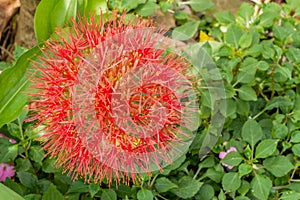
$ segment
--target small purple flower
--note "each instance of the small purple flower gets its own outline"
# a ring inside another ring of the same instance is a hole
[[[219,154],[219,158],[222,159],[229,153],[231,152],[235,152],[238,150],[234,147],[230,147],[226,152],[220,152]],[[230,166],[224,163],[221,163],[221,164],[229,169],[232,169],[233,167],[234,166]]]
[[[1,163],[0,166],[0,182],[3,182],[7,179],[5,178],[10,178],[14,176],[16,171],[14,170],[14,166],[10,165],[6,163]]]
[[[0,138],[4,138],[9,139],[9,140],[11,144],[15,144],[18,142],[16,140],[9,138],[3,134],[1,132],[0,134]]]

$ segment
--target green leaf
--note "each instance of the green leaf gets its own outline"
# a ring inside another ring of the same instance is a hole
[[[35,188],[37,185],[38,180],[36,176],[31,173],[27,172],[17,172],[17,176],[19,177],[21,183],[26,187],[31,188]]]
[[[121,184],[117,187],[119,188],[116,190],[118,197],[122,197],[120,198],[124,199],[127,197],[125,196],[130,197],[132,193],[131,189],[132,188],[128,186],[123,184]]]
[[[272,26],[274,21],[279,18],[280,18],[280,14],[281,8],[279,5],[280,4],[272,3],[268,3],[270,4],[265,4],[267,5],[263,8],[263,12],[259,17],[260,21],[260,25],[267,28]]]
[[[77,1],[71,0],[59,0],[55,5],[51,12],[51,14],[49,20],[51,21],[47,22],[46,20],[46,24],[50,22],[51,29],[53,30],[58,27],[64,27],[65,23],[72,17],[74,17],[76,16],[77,8]]]
[[[255,80],[255,76],[257,69],[258,61],[255,59],[251,57],[247,57],[242,63],[239,69],[239,73],[237,75],[237,80],[235,84],[240,82],[243,83],[250,83],[254,81]]]
[[[300,62],[300,49],[292,47],[291,48],[290,47],[286,53],[286,57],[291,61],[297,63],[295,64],[299,64]]]
[[[152,192],[149,190],[142,188],[144,189],[139,190],[137,194],[137,199],[140,200],[153,200],[154,197]]]
[[[267,62],[263,61],[259,61],[257,67],[258,69],[262,71],[266,71],[269,67],[269,64]]]
[[[36,162],[41,164],[42,166],[42,161],[44,158],[44,154],[45,156],[44,152],[40,146],[36,145],[32,146],[31,145],[29,152],[30,159]]]
[[[94,197],[97,192],[98,194],[98,192],[100,189],[100,185],[98,184],[89,184],[89,194],[90,192],[92,199]]]
[[[181,26],[175,28],[172,33],[172,38],[176,40],[183,40],[181,41],[187,40],[193,37],[198,30],[198,27],[200,23],[199,21],[194,21],[192,22],[188,22]]]
[[[247,3],[242,3],[242,4],[238,11],[238,16],[242,18],[245,22],[247,28],[249,25],[249,23],[253,14],[254,14],[254,8],[251,4]]]
[[[179,197],[184,199],[193,197],[199,190],[203,183],[199,182],[200,181],[195,180],[188,176],[185,176],[181,178],[178,183],[178,188],[174,189],[171,190],[171,192],[175,194]]]
[[[40,53],[39,47],[35,47],[23,54],[18,60],[14,66],[7,69],[3,71],[0,75],[0,128],[5,124],[6,124],[17,118],[20,114],[28,99],[28,95],[25,93],[25,89],[28,87],[29,83],[26,73],[27,68],[31,66],[30,60],[32,60],[36,55]]]
[[[108,9],[107,5],[106,0],[88,0],[86,5],[85,10],[84,9],[86,15],[90,15],[92,13],[97,13],[95,14],[100,15],[100,12],[105,13]]]
[[[74,182],[71,184],[69,189],[67,193],[75,193],[77,192],[82,193],[89,192],[89,186],[86,184],[80,181],[75,181],[77,182]]]
[[[137,14],[138,14],[145,17],[148,16],[152,15],[159,7],[156,3],[149,1],[145,4],[140,6],[136,9]]]
[[[18,145],[16,144],[17,145],[7,146],[9,147],[4,149],[6,150],[2,150],[0,156],[0,163],[5,162],[10,162],[12,161],[17,157],[18,153]]]
[[[300,157],[300,144],[295,144],[294,146],[293,144],[292,150],[295,156]]]
[[[248,143],[251,147],[251,149],[254,149],[254,145],[260,140],[262,139],[263,135],[262,130],[260,124],[259,124],[253,119],[248,119],[244,125],[243,124],[242,131],[242,139]]]
[[[172,189],[177,188],[178,188],[178,186],[168,179],[164,177],[160,177],[162,178],[157,179],[155,185],[156,190],[160,193],[166,192]]]
[[[300,193],[293,191],[285,191],[283,192],[282,193],[282,194],[280,198],[280,200],[293,200],[300,199]]]
[[[117,195],[115,191],[111,189],[103,189],[101,195],[101,200],[103,199],[104,200],[117,200]]]
[[[55,159],[46,158],[43,162],[42,170],[47,173],[53,173],[58,172],[58,169],[56,169],[54,163],[55,163]]]
[[[247,181],[243,180],[242,181],[241,187],[238,189],[238,193],[242,195],[246,195],[251,188],[250,182],[249,184]]]
[[[48,39],[53,31],[50,24],[50,18],[52,14],[52,11],[55,6],[58,2],[60,0],[52,0],[50,1],[44,0],[40,2],[36,9],[34,19],[34,29],[37,40],[40,43]]]
[[[252,166],[248,164],[242,163],[244,164],[239,165],[238,170],[239,176],[241,177],[248,174],[252,172]]]
[[[287,157],[282,156],[278,156],[276,157],[269,158],[265,160],[264,160],[263,164],[265,168],[269,171],[276,177],[281,177],[285,175],[291,170],[295,167],[293,165]]]
[[[206,170],[205,176],[206,176],[215,182],[218,183],[221,181],[223,174],[218,171],[217,172],[214,168],[210,168]]]
[[[227,173],[223,176],[222,181],[222,186],[225,191],[230,192],[236,191],[240,186],[241,184],[241,179],[239,178],[239,174],[235,172],[231,172]]]
[[[198,193],[195,197],[195,199],[204,200],[209,200],[213,199],[213,198],[215,194],[214,194],[215,192],[213,187],[209,184],[206,184],[202,186],[201,187]]]
[[[64,199],[63,195],[59,192],[53,184],[51,184],[51,185],[48,189],[44,194],[42,200],[64,200]]]
[[[20,128],[17,124],[13,123],[8,123],[7,126],[9,133],[13,136],[17,138],[21,139],[22,136]]]
[[[256,158],[265,158],[270,156],[275,152],[277,148],[278,140],[266,139],[268,140],[264,140],[260,142],[256,148],[255,157]]]
[[[227,11],[221,11],[223,12],[219,12],[213,15],[215,16],[215,17],[219,23],[228,24],[235,22],[235,18],[233,14],[231,12]]]
[[[272,135],[274,138],[283,139],[288,135],[288,128],[287,126],[276,121],[273,121]]]
[[[252,43],[253,37],[251,33],[249,32],[245,32],[241,37],[239,40],[239,46],[243,49],[250,47]]]
[[[255,101],[257,100],[257,96],[255,90],[251,87],[247,85],[244,85],[242,86],[238,89],[237,89],[239,96],[240,99],[247,101]]]
[[[1,183],[0,184],[0,190],[1,198],[4,199],[11,200],[9,199],[14,200],[25,200],[15,192]]]
[[[226,43],[231,45],[237,49],[238,49],[239,41],[241,37],[243,34],[243,30],[238,26],[234,24],[230,25],[225,34],[225,41]]]
[[[187,2],[191,6],[193,10],[197,12],[201,12],[205,11],[214,7],[214,3],[210,0],[191,0]]]
[[[275,24],[273,27],[273,32],[275,37],[279,39],[279,41],[284,42],[284,41],[288,36],[289,32],[288,34],[287,30],[283,27]]]
[[[240,164],[243,159],[243,157],[237,152],[229,152],[222,160],[222,162],[230,166],[236,166]]]
[[[300,131],[293,131],[291,135],[291,137],[290,142],[295,143],[300,143]]]
[[[268,177],[258,174],[256,174],[251,182],[252,192],[255,197],[261,200],[267,200],[272,187],[272,182]]]

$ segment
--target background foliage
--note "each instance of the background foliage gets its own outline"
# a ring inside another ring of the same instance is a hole
[[[200,1],[196,0],[184,1],[129,0],[123,1],[111,0],[107,1],[85,0],[55,0],[49,1],[43,0],[38,7],[35,17],[35,32],[40,45],[47,40],[57,27],[68,23],[68,19],[78,13],[85,14],[102,9],[104,13],[109,10],[116,9],[120,11],[127,10],[129,14],[138,14],[144,17],[150,16],[158,10],[170,14],[175,18],[177,26],[168,33],[172,38],[188,42],[197,39],[197,45],[202,47],[211,55],[222,75],[226,91],[227,112],[222,114],[227,118],[221,136],[211,152],[203,157],[198,157],[201,135],[208,131],[211,109],[211,101],[207,90],[201,91],[201,103],[200,114],[202,122],[194,142],[186,154],[160,172],[156,172],[151,176],[145,176],[139,184],[127,186],[122,184],[117,187],[108,188],[104,182],[101,186],[94,184],[85,184],[81,179],[74,182],[59,169],[53,167],[54,160],[47,157],[36,140],[38,129],[42,129],[24,121],[28,113],[26,91],[28,80],[25,74],[30,65],[28,59],[32,59],[40,53],[38,46],[25,52],[23,48],[16,48],[15,55],[18,59],[12,66],[2,63],[0,67],[3,71],[0,76],[0,132],[18,141],[13,145],[5,138],[0,138],[0,163],[6,162],[14,165],[17,172],[15,177],[0,184],[0,195],[16,193],[25,199],[59,200],[64,199],[136,199],[140,200],[163,199],[235,199],[239,200],[256,199],[284,199],[291,200],[300,199],[300,95],[299,91],[300,73],[300,3],[296,0],[290,0],[285,4],[268,3],[254,6],[246,3],[242,4],[236,16],[226,10],[213,15],[207,15],[214,5],[211,1]],[[223,159],[219,158],[219,152],[225,152],[231,147],[235,147],[237,151],[229,151]],[[190,8],[190,12],[184,11],[186,7]],[[234,167],[230,169],[224,165]]]

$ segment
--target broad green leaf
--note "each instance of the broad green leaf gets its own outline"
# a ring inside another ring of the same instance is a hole
[[[225,44],[216,52],[217,57],[218,56],[222,56],[226,57],[229,56],[233,56],[234,54],[234,50],[229,46]]]
[[[300,143],[300,131],[293,131],[291,135],[291,137],[290,142],[296,143]]]
[[[242,86],[238,89],[237,90],[239,94],[240,99],[247,101],[255,101],[257,100],[257,96],[255,90],[251,87],[247,85],[244,85]]]
[[[239,177],[241,177],[248,174],[252,172],[252,166],[248,164],[242,163],[244,164],[239,165],[238,169]]]
[[[253,14],[254,14],[254,8],[251,4],[247,3],[243,3],[239,9],[238,12],[238,16],[242,18],[245,21],[246,27],[249,27],[249,23]]]
[[[239,41],[241,37],[243,34],[243,30],[238,26],[234,24],[230,25],[225,34],[225,41],[226,43],[231,45],[237,49],[238,49]]]
[[[13,136],[20,139],[22,138],[20,127],[16,124],[14,123],[8,123],[7,126],[9,133]]]
[[[181,26],[175,28],[172,33],[172,38],[178,40],[183,40],[181,41],[187,40],[193,37],[198,30],[198,27],[200,23],[199,21],[194,21],[192,22],[188,22]]]
[[[86,184],[80,181],[75,181],[77,182],[74,182],[71,184],[69,189],[67,193],[75,193],[77,192],[82,193],[89,192],[89,185]]]
[[[18,194],[12,190],[1,183],[0,184],[0,190],[1,198],[4,199],[11,200],[9,199],[14,200],[24,200],[24,198],[23,198]]]
[[[98,192],[100,189],[100,185],[98,184],[89,184],[89,194],[90,192],[92,199],[94,197],[97,192],[98,194]]]
[[[46,0],[42,0],[37,7],[34,18],[34,29],[37,40],[40,43],[48,39],[53,31],[50,24],[50,18],[52,14],[52,11],[55,6],[58,2],[60,0],[50,0],[52,1]]]
[[[193,197],[199,190],[203,183],[199,182],[200,181],[195,180],[188,176],[185,176],[181,178],[178,183],[178,187],[179,188],[173,189],[170,191],[175,194],[179,197],[184,199]]]
[[[263,10],[263,12],[259,17],[260,21],[260,25],[267,28],[272,26],[274,21],[280,17],[281,6],[280,8],[279,4],[273,3],[269,3],[268,5],[267,3]]]
[[[144,5],[140,5],[136,10],[137,14],[138,14],[145,17],[148,16],[152,15],[159,7],[156,3],[149,1],[145,4]]]
[[[142,189],[138,191],[137,195],[137,199],[140,200],[153,200],[154,197],[152,192],[150,190],[144,189]]]
[[[242,63],[239,69],[239,73],[237,75],[237,79],[236,83],[240,83],[238,82],[245,83],[250,83],[254,81],[255,80],[255,76],[257,68],[258,62],[257,60],[251,57],[247,57]]]
[[[160,177],[162,178],[157,179],[155,185],[156,190],[161,193],[164,192],[166,192],[172,189],[177,188],[179,187],[171,181],[165,177]]]
[[[51,12],[50,18],[49,18],[52,31],[53,30],[58,27],[63,27],[68,20],[73,16],[74,17],[76,16],[77,8],[77,1],[71,0],[59,0],[55,5]],[[50,23],[48,22],[46,21],[46,23]]]
[[[279,41],[284,42],[284,41],[288,36],[289,32],[288,34],[287,30],[283,27],[275,24],[273,27],[273,31],[274,35],[278,40],[279,38]]]
[[[40,146],[36,145],[32,146],[31,146],[29,150],[29,155],[30,159],[36,162],[41,164],[42,166],[42,161],[44,158],[44,154],[45,156],[44,152]]]
[[[25,172],[17,172],[17,176],[19,177],[20,181],[24,186],[29,188],[33,188],[37,187],[37,183],[38,181],[37,176],[32,174],[33,173]]]
[[[291,61],[297,63],[295,64],[299,64],[300,62],[300,49],[292,47],[290,48],[289,48],[286,54],[287,58]]]
[[[258,69],[262,71],[266,71],[269,67],[269,64],[267,62],[263,61],[259,61],[257,67]]]
[[[267,103],[266,108],[267,110],[271,110],[275,108],[284,108],[293,106],[293,103],[288,97],[284,96],[277,96],[272,99],[272,100]]]
[[[0,163],[5,162],[9,162],[14,161],[15,157],[16,158],[18,154],[18,146],[16,143],[15,145],[11,145],[1,151],[0,156]]]
[[[300,157],[300,144],[295,144],[294,146],[293,144],[292,151],[296,157],[297,156]]]
[[[213,198],[215,194],[214,194],[215,192],[213,187],[209,184],[206,184],[202,186],[201,187],[199,191],[195,197],[195,199],[204,200],[208,200],[213,199]]]
[[[278,140],[266,139],[268,140],[264,140],[260,142],[256,148],[255,157],[256,158],[265,158],[270,156],[275,152],[277,148]]]
[[[187,2],[192,8],[193,10],[197,12],[201,12],[205,11],[214,7],[214,3],[210,0],[191,0]]]
[[[288,128],[287,126],[276,121],[273,121],[273,125],[272,134],[273,137],[279,139],[283,139],[287,137],[288,133]]]
[[[265,168],[269,171],[276,177],[281,177],[285,175],[291,170],[295,167],[293,165],[287,157],[282,156],[278,156],[276,157],[269,158],[265,160],[264,160],[263,164]]]
[[[215,16],[215,17],[219,23],[228,24],[235,22],[235,18],[233,14],[231,12],[227,11],[221,11],[223,12],[219,12],[213,15]]]
[[[223,176],[222,181],[222,186],[225,191],[230,192],[236,191],[240,186],[241,184],[241,179],[239,178],[239,174],[235,172],[231,172],[227,173]]]
[[[259,175],[261,174],[256,174],[251,182],[252,192],[255,197],[261,200],[267,200],[272,187],[272,182],[267,176]]]
[[[291,191],[286,191],[282,192],[282,194],[280,198],[280,200],[293,200],[300,199],[300,194],[299,192]]]
[[[46,158],[43,162],[42,170],[47,173],[52,173],[59,172],[57,171],[59,170],[54,167],[55,159]]]
[[[230,166],[236,166],[240,164],[243,159],[243,157],[237,152],[231,152],[229,153],[220,161]]]
[[[245,32],[241,37],[239,40],[239,46],[243,49],[250,47],[252,43],[253,37],[251,33],[249,32]]]
[[[205,174],[205,176],[206,176],[215,182],[218,183],[221,181],[223,174],[218,171],[217,171],[213,168],[208,168]]]
[[[242,180],[241,186],[238,190],[239,194],[244,195],[246,195],[251,188],[251,187],[250,183],[244,180]]]
[[[254,149],[254,145],[260,140],[262,139],[263,135],[262,130],[260,124],[259,124],[253,119],[248,119],[244,125],[243,124],[242,131],[242,139],[248,143],[251,147],[251,149]]]
[[[39,47],[35,47],[23,54],[18,60],[14,66],[7,69],[3,71],[0,75],[0,128],[5,124],[10,122],[18,117],[22,111],[23,107],[24,107],[28,100],[28,96],[25,92],[26,88],[30,85],[28,79],[26,75],[26,71],[31,65],[30,60],[34,59],[35,56],[40,53]]]
[[[131,196],[132,192],[131,187],[128,186],[123,184],[120,184],[118,187],[117,191],[116,189],[117,195],[117,196],[123,198],[121,199],[125,199],[126,197],[127,195],[127,197]]]
[[[64,198],[60,191],[58,189],[57,191],[56,185],[55,187],[52,183],[51,185],[48,189],[43,195],[43,196],[42,200],[64,200]]]
[[[104,13],[108,10],[107,4],[106,2],[108,1],[104,0],[88,0],[85,8],[85,13],[86,15],[90,15],[92,13],[97,13],[95,14],[100,15],[101,12]]]
[[[102,192],[101,196],[101,200],[103,199],[104,200],[117,200],[117,195],[115,191],[111,189],[103,189]]]

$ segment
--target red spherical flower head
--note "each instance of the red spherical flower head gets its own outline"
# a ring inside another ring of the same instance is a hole
[[[119,16],[114,13],[110,19],[104,18],[101,14],[100,19],[81,19],[66,29],[57,30],[56,36],[49,40],[42,49],[43,55],[35,65],[36,72],[32,82],[32,87],[39,90],[34,96],[32,107],[35,114],[34,118],[46,127],[42,137],[44,148],[52,157],[56,157],[56,166],[61,167],[76,179],[78,175],[87,181],[102,182],[105,178],[110,186],[114,179],[118,184],[121,180],[126,183],[137,181],[143,173],[149,173],[156,170],[160,170],[185,153],[193,138],[192,130],[197,129],[197,118],[195,114],[198,108],[196,95],[193,91],[193,78],[189,72],[191,67],[187,60],[170,50],[171,40],[164,37],[164,32],[154,27],[152,22],[136,18],[126,22],[125,15]]]

